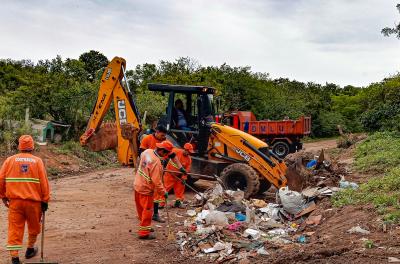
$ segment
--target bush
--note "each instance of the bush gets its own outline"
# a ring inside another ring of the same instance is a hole
[[[20,136],[26,134],[34,136],[30,127],[25,125],[20,126],[22,127],[12,128],[3,128],[0,132],[0,154],[1,152],[4,154],[11,153],[17,150],[18,148],[18,140]]]

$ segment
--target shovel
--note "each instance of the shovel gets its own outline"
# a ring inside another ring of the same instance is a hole
[[[58,264],[58,262],[50,262],[44,261],[44,244],[45,222],[45,213],[43,210],[42,219],[42,226],[41,224],[42,229],[41,240],[41,257],[39,262],[26,262],[26,264]]]

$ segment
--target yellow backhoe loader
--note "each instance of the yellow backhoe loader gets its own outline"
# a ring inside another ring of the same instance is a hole
[[[191,142],[195,147],[196,152],[193,156],[192,172],[202,175],[218,175],[226,187],[233,190],[240,189],[244,190],[246,198],[266,190],[272,185],[278,188],[287,185],[287,168],[284,162],[270,150],[266,143],[249,134],[231,127],[213,122],[215,115],[213,97],[216,91],[213,87],[158,84],[148,84],[148,90],[168,96],[168,102],[165,115],[161,118],[159,123],[165,125],[168,131],[168,139],[176,146],[181,147],[187,142]],[[140,116],[125,76],[126,63],[123,58],[115,57],[106,68],[103,74],[96,104],[89,120],[87,130],[81,137],[80,141],[83,146],[88,145],[90,149],[97,151],[112,148],[117,148],[119,162],[123,165],[135,166],[138,153],[139,134],[141,130]],[[187,127],[181,129],[176,123],[176,112],[175,103],[179,98],[184,104]],[[112,99],[114,103],[114,110],[116,114],[116,126],[106,126],[100,129],[104,117],[110,106]],[[189,179],[193,182],[201,177]],[[125,88],[121,83],[125,79]],[[115,138],[110,140],[110,136]]]

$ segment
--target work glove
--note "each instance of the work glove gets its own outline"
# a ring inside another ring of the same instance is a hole
[[[169,192],[166,192],[165,191],[164,196],[167,200],[169,194],[167,193]]]
[[[182,166],[179,170],[183,175],[187,174],[187,172]]]
[[[44,202],[41,202],[41,206],[42,212],[46,212],[48,209],[48,203]]]
[[[9,206],[9,199],[7,198],[2,198],[2,200],[4,204],[8,209]]]
[[[170,159],[174,159],[176,157],[176,153],[173,152],[168,155],[168,156]]]

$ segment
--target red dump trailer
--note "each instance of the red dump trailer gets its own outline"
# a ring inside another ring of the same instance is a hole
[[[246,111],[235,111],[224,115],[224,117],[221,121],[221,115],[216,118],[216,122],[222,122],[227,125],[231,126],[253,135],[266,142],[277,155],[282,158],[289,154],[302,149],[301,139],[305,136],[310,135],[311,131],[311,117],[302,116],[296,120],[285,119],[283,120],[261,120],[257,121],[255,116],[252,112]]]

